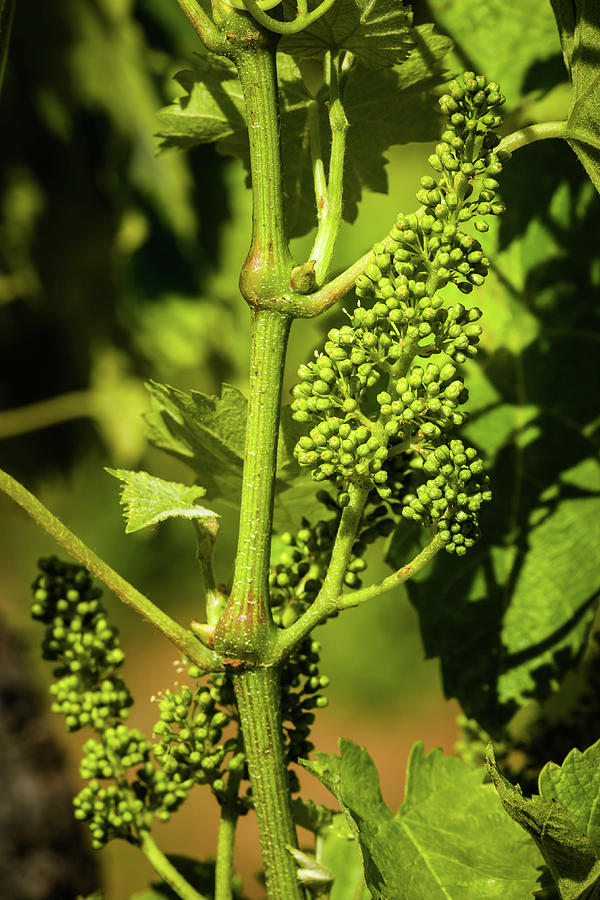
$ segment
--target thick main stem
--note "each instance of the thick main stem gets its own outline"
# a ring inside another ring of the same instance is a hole
[[[279,670],[270,668],[245,670],[235,677],[235,689],[257,819],[260,840],[264,863],[269,900],[304,900],[304,892],[298,882],[295,862],[286,847],[297,847],[297,839],[291,815],[289,785],[281,735],[282,731]]]
[[[283,369],[290,319],[274,310],[253,310],[252,348],[247,427],[237,555],[232,592],[227,607],[216,628],[215,645],[224,656],[258,663],[264,658],[270,638],[276,630],[270,614],[268,584],[274,491]]]
[[[255,46],[250,53],[247,46],[233,49],[231,54],[237,68],[244,97],[249,138],[253,203],[253,222],[251,246],[240,276],[240,287],[243,297],[252,305],[259,305],[261,301],[282,296],[288,291],[292,262],[286,234],[283,201],[283,183],[280,148],[279,123],[279,111],[274,44],[267,46]]]

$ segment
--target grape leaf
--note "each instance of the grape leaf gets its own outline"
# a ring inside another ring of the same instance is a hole
[[[558,25],[566,67],[572,84],[572,102],[567,124],[567,140],[582,163],[596,189],[600,192],[600,74],[598,63],[600,52],[600,4],[595,0],[551,0]]]
[[[497,767],[491,744],[487,755],[490,775],[505,810],[536,842],[552,874],[562,900],[597,900],[600,896],[600,862],[597,851],[585,830],[577,826],[570,814],[570,807],[575,806],[581,812],[583,806],[589,811],[598,800],[597,779],[590,779],[588,767],[578,771],[583,754],[579,754],[579,760],[572,759],[567,772],[562,772],[559,766],[552,767],[559,772],[544,776],[545,768],[540,775],[540,795],[525,799],[519,786],[514,786],[502,776]],[[560,793],[568,800],[566,804],[562,803],[556,788],[559,783],[561,787]],[[590,781],[592,788],[589,792]]]
[[[145,416],[150,442],[188,464],[202,481],[210,497],[237,498],[241,492],[241,479],[244,453],[247,401],[237,389],[229,385],[223,385],[221,397],[211,397],[196,391],[189,393],[152,381],[148,386],[151,396],[152,410]]]
[[[223,58],[211,56],[201,56],[196,59],[194,69],[179,72],[174,78],[184,90],[185,94],[157,113],[159,129],[160,148],[177,147],[183,148],[205,143],[219,142],[235,136],[244,143],[247,132],[243,97],[235,66]]]
[[[408,765],[406,798],[397,814],[393,814],[382,799],[377,771],[367,751],[349,740],[342,739],[339,745],[340,755],[317,753],[314,761],[303,761],[303,766],[311,772],[337,797],[360,846],[367,888],[377,900],[442,900],[484,900],[501,896],[507,900],[521,900],[535,889],[537,878],[536,868],[541,860],[534,843],[523,836],[498,805],[493,786],[482,784],[486,772],[481,768],[469,768],[457,757],[445,757],[438,749],[426,757],[421,743],[414,745]]]
[[[536,86],[536,80],[561,50],[549,3],[538,0],[488,0],[484,3],[474,3],[470,0],[430,0],[428,7],[440,29],[451,36],[456,45],[457,67],[477,70],[491,80],[499,81],[509,107],[516,107],[524,93]]]
[[[126,532],[131,533],[173,517],[214,521],[218,517],[217,513],[196,504],[196,501],[206,493],[205,489],[197,485],[190,486],[168,481],[152,476],[145,472],[106,468],[107,472],[122,482],[121,503],[124,509],[123,514],[126,520]]]
[[[221,498],[236,509],[240,506],[247,412],[247,400],[237,389],[229,385],[223,385],[221,397],[211,397],[196,391],[189,393],[152,381],[147,386],[151,396],[151,411],[145,415],[148,437],[153,444],[190,466],[211,499]],[[298,438],[301,426],[292,419],[289,407],[284,407],[282,411],[278,451],[278,464],[275,488],[277,497],[274,522],[277,530],[296,529],[300,516],[322,516],[323,508],[316,498],[315,484],[307,473],[301,472],[293,454],[293,448]]]
[[[361,65],[373,69],[380,69],[402,62],[411,50],[410,25],[411,17],[410,8],[401,0],[337,0],[329,11],[310,26],[294,35],[284,37],[279,46],[280,50],[297,58],[322,58],[327,51],[337,52],[343,50],[351,52]]]
[[[343,90],[343,103],[350,126],[344,175],[344,219],[354,222],[363,188],[386,193],[385,151],[392,145],[433,139],[439,132],[439,118],[429,91],[442,81],[441,61],[451,45],[449,39],[435,33],[432,25],[424,25],[412,30],[415,45],[402,65],[375,72],[356,66],[347,74]],[[249,170],[249,155],[246,124],[240,88],[232,63],[203,56],[194,70],[181,73],[176,77],[187,93],[159,113],[158,136],[161,148],[190,146],[215,141],[220,152],[240,158]],[[281,106],[282,160],[288,229],[292,237],[307,233],[316,223],[314,193],[310,160],[310,137],[308,129],[308,108],[312,99],[304,87],[297,65],[290,55],[280,53],[277,60]],[[321,102],[321,133],[325,158],[329,152],[329,128],[325,104]]]
[[[570,150],[561,142],[548,142],[538,148],[538,176],[532,185],[526,160],[517,154],[502,174],[508,219],[521,203],[527,212],[502,226],[495,249],[491,232],[487,242],[496,272],[482,289],[479,302],[485,311],[484,347],[466,373],[472,417],[462,433],[482,452],[495,494],[489,510],[482,511],[482,540],[461,562],[440,553],[430,569],[407,586],[418,612],[427,655],[440,657],[446,695],[457,697],[466,712],[492,734],[498,734],[517,709],[533,697],[543,700],[558,687],[558,680],[576,664],[585,642],[600,585],[596,551],[600,541],[600,470],[594,406],[584,385],[597,383],[598,330],[590,313],[589,296],[597,290],[599,274],[594,268],[598,214],[596,195],[580,167],[569,165]],[[406,542],[415,539],[402,524],[392,542],[388,559],[395,569],[411,558]]]
[[[541,771],[539,778],[540,794],[544,800],[556,800],[564,806],[580,833],[588,836],[598,857],[600,854],[600,740],[582,752],[574,748],[566,757],[561,766],[549,761]]]

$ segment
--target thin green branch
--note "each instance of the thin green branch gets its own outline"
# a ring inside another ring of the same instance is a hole
[[[209,900],[206,896],[201,894],[190,885],[162,852],[159,848],[149,832],[142,832],[140,839],[140,848],[162,880],[183,900]]]
[[[565,138],[570,135],[567,135],[568,123],[564,121],[552,121],[542,123],[532,124],[514,132],[503,138],[498,146],[497,150],[512,152],[534,142],[550,138]]]
[[[92,391],[74,391],[16,408],[0,411],[0,439],[8,438],[26,433],[80,417],[94,416],[93,395]]]
[[[328,191],[324,165],[319,117],[320,117],[320,105],[316,99],[312,99],[308,105],[307,122],[309,133],[315,197],[317,212],[318,229],[320,230],[325,217],[328,203]],[[314,248],[310,258],[316,259]]]
[[[315,272],[317,284],[322,284],[328,272],[342,220],[344,163],[346,146],[346,136],[349,126],[341,99],[339,79],[339,56],[327,52],[325,61],[326,79],[329,89],[329,119],[331,134],[331,150],[326,195],[326,202],[320,212],[319,225],[311,256],[316,262]]]
[[[369,486],[350,484],[348,490],[350,500],[347,506],[343,509],[332,551],[327,573],[315,602],[320,605],[339,596],[342,591],[345,577],[351,557],[353,546],[356,540],[369,490]]]
[[[408,580],[425,567],[444,546],[444,542],[437,533],[429,543],[414,559],[382,581],[361,589],[334,597],[318,597],[311,606],[294,624],[279,632],[272,662],[276,663],[288,656],[299,641],[309,634],[315,627],[323,622],[334,612],[354,607],[383,594]]]
[[[232,900],[233,894],[233,866],[235,838],[239,814],[239,809],[237,803],[237,795],[240,781],[240,777],[234,777],[233,772],[229,780],[230,798],[221,808],[217,842],[215,870],[215,887],[214,900]]]
[[[303,13],[303,7],[299,6],[296,18],[290,21],[278,21],[260,9],[256,0],[243,0],[245,8],[261,26],[279,35],[289,35],[298,33],[308,27],[326,13],[332,6],[335,0],[325,0],[310,13]]]
[[[219,54],[224,54],[227,49],[227,40],[219,31],[209,17],[204,11],[196,0],[177,0],[177,2],[191,24],[199,38],[209,51]]]
[[[0,470],[0,489],[10,497],[72,556],[89,570],[126,604],[132,608],[166,637],[188,658],[203,669],[213,670],[219,667],[220,658],[201,644],[192,633],[175,621],[116,572],[77,537],[32,494],[23,486],[4,471]]]

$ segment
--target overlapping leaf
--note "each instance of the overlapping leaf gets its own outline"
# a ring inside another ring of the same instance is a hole
[[[350,124],[344,187],[344,219],[354,221],[363,188],[384,192],[387,188],[384,153],[392,145],[435,138],[439,130],[437,109],[429,91],[442,80],[440,65],[451,44],[450,40],[435,33],[430,24],[412,30],[414,46],[407,58],[398,66],[375,72],[358,66],[347,73],[343,93],[344,108]],[[238,157],[249,167],[248,142],[242,98],[234,67],[226,61],[202,56],[195,70],[181,73],[178,77],[187,94],[160,112],[158,135],[162,147],[185,147],[215,141],[220,152]],[[278,54],[278,73],[280,85],[282,156],[288,225],[292,236],[305,233],[316,224],[308,125],[308,108],[311,98],[303,85],[297,65],[290,55]],[[322,104],[321,132],[327,159],[329,129],[325,105]]]
[[[106,468],[107,472],[122,482],[121,502],[123,507],[123,514],[126,520],[126,532],[131,533],[173,517],[201,520],[209,520],[213,523],[219,515],[195,502],[206,493],[205,489],[197,485],[189,486],[164,480],[150,475],[145,472]]]
[[[539,0],[488,0],[484,3],[475,3],[470,0],[430,0],[428,5],[440,29],[452,37],[457,47],[457,65],[463,68],[473,68],[500,83],[509,107],[517,106],[523,94],[540,86],[537,79],[545,74],[545,70],[561,50],[550,5]]]
[[[322,58],[327,51],[337,52],[342,50],[351,52],[360,64],[370,69],[380,69],[402,62],[407,56],[411,48],[410,25],[411,18],[410,9],[403,0],[337,0],[329,11],[308,28],[282,40],[279,49],[298,58]]]
[[[539,780],[540,794],[529,799],[524,798],[519,786],[514,786],[498,772],[492,748],[488,749],[488,768],[503,806],[510,816],[534,839],[545,859],[562,900],[596,900],[600,895],[600,848],[597,807],[600,797],[599,769],[600,763],[600,741],[583,753],[575,749],[567,756],[562,767],[550,762],[542,771]]]
[[[494,499],[482,516],[482,541],[460,562],[442,553],[421,580],[409,585],[409,594],[418,609],[427,655],[440,657],[446,694],[458,698],[465,711],[496,735],[517,709],[531,698],[544,699],[580,657],[600,587],[597,551],[600,541],[600,478],[595,397],[585,386],[597,383],[597,350],[599,339],[589,300],[599,279],[594,267],[598,212],[594,193],[583,172],[569,164],[569,149],[557,142],[538,149],[539,167],[535,183],[530,180],[528,160],[517,156],[507,166],[503,186],[509,212],[493,257],[498,276],[489,278],[478,299],[485,312],[485,345],[478,361],[464,372],[471,392],[471,421],[462,433],[482,451],[491,477]],[[397,568],[411,558],[403,523],[391,548],[390,561]],[[528,211],[519,221],[518,204]]]
[[[571,108],[568,119],[568,141],[585,168],[596,189],[600,191],[600,6],[596,0],[551,0],[558,24],[565,62],[573,88]]]
[[[318,753],[314,761],[303,763],[337,798],[354,831],[362,853],[366,884],[373,897],[383,900],[442,900],[483,900],[500,897],[506,900],[522,900],[535,890],[540,856],[533,842],[522,834],[502,811],[491,785],[483,784],[484,770],[469,768],[457,757],[444,757],[439,749],[425,756],[422,744],[415,745],[408,764],[406,798],[397,814],[393,814],[382,799],[375,765],[365,749],[347,740],[340,740],[340,755]]]

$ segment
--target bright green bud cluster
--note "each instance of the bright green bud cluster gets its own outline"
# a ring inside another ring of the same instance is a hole
[[[92,848],[100,850],[111,840],[119,838],[136,844],[140,821],[148,830],[150,818],[144,808],[144,802],[136,796],[131,787],[112,784],[103,786],[98,779],[92,779],[79,793],[74,799],[75,818],[88,823],[92,837]]]
[[[154,753],[164,772],[171,777],[177,776],[186,782],[210,785],[218,799],[223,801],[227,795],[228,783],[233,773],[245,772],[245,756],[239,735],[230,737],[223,741],[223,733],[233,721],[238,722],[235,713],[235,698],[230,678],[224,674],[211,675],[206,683],[164,692],[159,702],[160,718],[154,728],[154,734],[160,739],[154,748]],[[200,671],[193,667],[192,675],[202,675]]]
[[[148,761],[152,743],[137,729],[130,729],[122,723],[114,727],[107,728],[103,733],[101,742],[94,739],[87,740],[83,748],[84,755],[80,767],[81,778],[87,779],[98,778],[111,779],[119,776],[132,767],[142,765]]]
[[[56,662],[53,672],[57,679],[50,689],[53,698],[52,711],[64,714],[67,730],[74,731],[86,726],[101,730],[115,721],[126,717],[132,698],[120,676],[114,672],[123,664],[124,654],[120,647],[117,629],[107,622],[106,612],[100,600],[101,591],[93,585],[89,573],[81,566],[62,562],[55,557],[40,560],[39,567],[42,572],[33,583],[32,617],[45,625],[45,634],[42,645],[44,658]]]
[[[464,446],[461,440],[452,440],[449,445],[442,444],[427,454],[421,470],[432,477],[417,487],[416,494],[408,494],[404,497],[402,515],[423,525],[436,528],[445,543],[445,549],[460,556],[473,546],[479,535],[479,511],[482,503],[491,500],[492,494],[488,487],[489,479],[484,470],[482,462],[474,448]]]
[[[90,727],[101,732],[110,723],[127,718],[132,701],[130,693],[119,674],[101,680],[93,689],[82,690],[80,677],[76,675],[67,675],[50,685],[49,691],[53,698],[51,711],[65,716],[65,725],[68,731],[73,732],[85,727]]]

